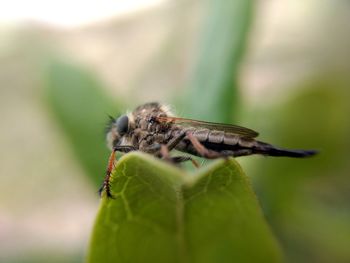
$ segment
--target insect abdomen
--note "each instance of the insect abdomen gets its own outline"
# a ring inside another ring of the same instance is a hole
[[[256,141],[242,138],[235,134],[229,133],[222,131],[212,130],[206,129],[197,130],[192,132],[192,133],[198,140],[200,142],[206,147],[211,150],[217,151],[236,150],[242,148],[251,148],[256,145]]]
[[[263,142],[258,142],[258,147],[255,148],[253,153],[257,154],[261,154],[270,156],[281,157],[289,157],[300,158],[312,156],[318,153],[314,150],[299,150],[285,149],[277,147],[274,146]]]
[[[242,137],[232,133],[227,133],[223,131],[219,131],[206,129],[202,129],[200,130],[196,130],[190,131],[207,149],[215,151],[223,154],[227,156],[232,156],[236,157],[254,154],[258,154],[272,156],[301,157],[305,157],[314,155],[317,152],[309,150],[296,150],[282,149],[266,143],[249,138]],[[198,155],[198,154],[193,147],[189,141],[190,140],[185,139],[177,148],[179,150],[188,152],[192,154]]]
[[[200,129],[202,130],[197,130],[192,133],[199,141],[203,143],[207,143],[224,144],[233,145],[237,144],[238,140],[238,137],[234,135],[230,134],[225,134],[225,132],[224,131],[220,131],[205,129]]]

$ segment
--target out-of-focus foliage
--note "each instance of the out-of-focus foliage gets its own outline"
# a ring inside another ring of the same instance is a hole
[[[254,119],[264,120],[267,124],[262,125],[262,134],[266,134],[265,139],[282,146],[291,147],[315,148],[320,151],[319,155],[310,159],[261,159],[247,164],[248,174],[253,176],[258,195],[263,203],[264,211],[283,244],[291,262],[305,262],[309,259],[313,262],[347,262],[350,258],[350,252],[347,245],[350,241],[350,207],[348,203],[350,187],[349,178],[350,166],[348,160],[350,153],[350,139],[345,139],[350,133],[350,123],[348,119],[350,113],[348,79],[322,77],[310,81],[298,92],[285,103],[254,109]]]
[[[201,262],[282,262],[281,253],[263,218],[257,201],[246,177],[239,166],[234,160],[226,161],[219,161],[193,175],[143,154],[128,154],[117,165],[111,179],[111,188],[114,199],[103,198],[93,232],[90,249],[88,263],[103,262],[109,263],[126,262]]]
[[[349,245],[350,215],[350,164],[348,160],[350,145],[349,99],[350,95],[349,18],[349,1],[255,1],[213,1],[181,0],[171,1],[159,8],[78,28],[59,29],[27,22],[21,28],[0,26],[0,77],[2,124],[1,135],[2,158],[1,171],[0,252],[1,262],[81,262],[91,222],[98,200],[96,190],[103,178],[108,152],[105,145],[103,130],[109,114],[113,115],[147,101],[156,100],[168,103],[177,102],[177,112],[184,117],[235,123],[260,131],[259,139],[282,147],[319,149],[321,154],[313,158],[302,159],[247,157],[238,159],[247,175],[251,177],[265,216],[283,250],[288,262],[350,263]],[[73,60],[78,64],[54,61],[46,71],[42,71],[50,55],[60,56],[60,61]],[[84,180],[84,175],[66,150],[69,145],[89,180]],[[42,83],[49,99],[47,104],[42,104]],[[102,81],[108,84],[114,95],[110,98]],[[255,8],[253,31],[249,27],[252,15]],[[61,130],[69,143],[62,143]],[[113,98],[120,98],[126,105],[115,102]],[[246,43],[248,34],[252,37],[248,47]],[[200,40],[194,46],[198,34],[202,34]],[[94,183],[94,188],[85,183],[90,180]],[[247,52],[243,62],[242,58],[245,48]],[[206,24],[198,31],[203,20]],[[193,63],[192,53],[197,55]],[[192,66],[192,75],[187,75]]]
[[[239,94],[237,84],[239,68],[251,22],[254,0],[234,0],[228,1],[220,0],[218,1],[212,0],[207,2],[207,13],[199,46],[197,58],[195,62],[193,75],[191,80],[188,85],[188,92],[185,93],[187,97],[185,110],[191,117],[205,120],[230,123],[239,109],[238,105],[239,101],[238,98]]]
[[[104,128],[109,120],[108,115],[114,115],[121,104],[117,103],[105,93],[101,83],[99,83],[91,73],[71,64],[64,63],[57,61],[52,61],[47,72],[47,84],[49,104],[56,119],[66,135],[78,159],[81,163],[87,174],[96,185],[101,184],[104,172],[106,168],[106,161],[108,158],[108,152],[105,141]]]

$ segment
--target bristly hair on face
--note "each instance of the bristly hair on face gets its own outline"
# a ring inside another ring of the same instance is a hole
[[[105,134],[107,134],[111,129],[113,124],[116,120],[115,118],[110,115],[108,115],[109,120],[108,121],[106,124],[105,129]]]

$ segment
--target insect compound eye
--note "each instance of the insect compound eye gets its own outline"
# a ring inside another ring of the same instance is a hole
[[[116,125],[118,133],[122,136],[123,135],[128,131],[128,127],[129,121],[128,117],[126,115],[122,115],[124,116],[119,117],[116,122]]]

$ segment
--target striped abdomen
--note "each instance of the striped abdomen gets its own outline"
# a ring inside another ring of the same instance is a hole
[[[314,155],[317,152],[313,151],[303,150],[293,150],[281,149],[260,141],[258,141],[252,138],[246,138],[239,135],[222,131],[213,130],[205,129],[192,129],[187,132],[191,132],[193,136],[197,138],[207,149],[215,151],[227,156],[235,156],[233,157],[255,154],[259,154],[273,156],[303,157]],[[192,154],[199,155],[186,137],[175,149]]]

